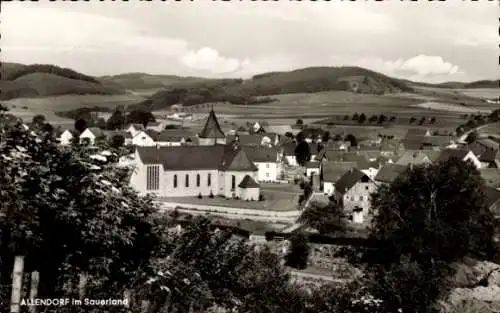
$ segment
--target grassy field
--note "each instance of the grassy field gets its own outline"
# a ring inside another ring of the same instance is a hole
[[[475,97],[487,99],[491,99],[500,97],[500,88],[480,88],[476,89],[458,89],[459,92],[466,95],[473,97]]]
[[[295,210],[298,202],[298,198],[301,191],[298,186],[283,185],[282,189],[276,189],[263,185],[261,188],[261,192],[264,197],[264,201],[245,201],[233,199],[228,199],[221,197],[213,197],[215,198],[204,197],[200,199],[196,197],[169,197],[165,198],[165,201],[183,203],[187,204],[208,205],[227,207],[233,207],[258,210],[283,211]]]
[[[246,230],[255,235],[263,235],[267,232],[272,231],[278,231],[286,228],[290,224],[276,223],[270,223],[262,221],[256,221],[248,219],[227,219],[219,217],[209,215],[209,218],[215,223],[216,223],[228,226],[233,226],[241,228]]]

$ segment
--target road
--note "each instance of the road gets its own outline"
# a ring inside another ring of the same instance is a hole
[[[485,124],[472,129],[468,131],[463,134],[458,138],[458,142],[462,143],[466,143],[465,141],[468,135],[473,132],[475,131],[479,131],[481,129],[491,125],[498,124],[496,123],[487,123],[489,124]]]

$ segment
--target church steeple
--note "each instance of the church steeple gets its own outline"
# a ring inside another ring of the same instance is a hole
[[[221,139],[225,138],[225,135],[221,129],[214,112],[212,107],[210,111],[209,115],[203,129],[202,130],[199,135],[199,138],[214,139]]]

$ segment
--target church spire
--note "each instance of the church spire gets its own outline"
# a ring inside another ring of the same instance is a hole
[[[214,112],[213,108],[211,108],[209,115],[205,124],[204,127],[199,135],[200,138],[211,138],[216,139],[221,138],[225,138],[225,136],[222,130],[221,129]]]

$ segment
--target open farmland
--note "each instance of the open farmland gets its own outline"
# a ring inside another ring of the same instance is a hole
[[[73,109],[89,107],[100,107],[112,110],[117,106],[136,103],[143,100],[141,96],[129,94],[113,95],[89,95],[70,95],[30,98],[19,98],[6,101],[3,102],[9,109],[13,115],[20,117],[25,121],[30,121],[32,117],[38,114],[42,114],[46,117],[47,121],[56,125],[64,125],[75,123],[71,119],[63,118],[55,115],[55,112],[73,110]]]
[[[473,97],[475,97],[483,99],[491,99],[500,97],[500,88],[479,88],[477,89],[457,89],[460,93]]]

